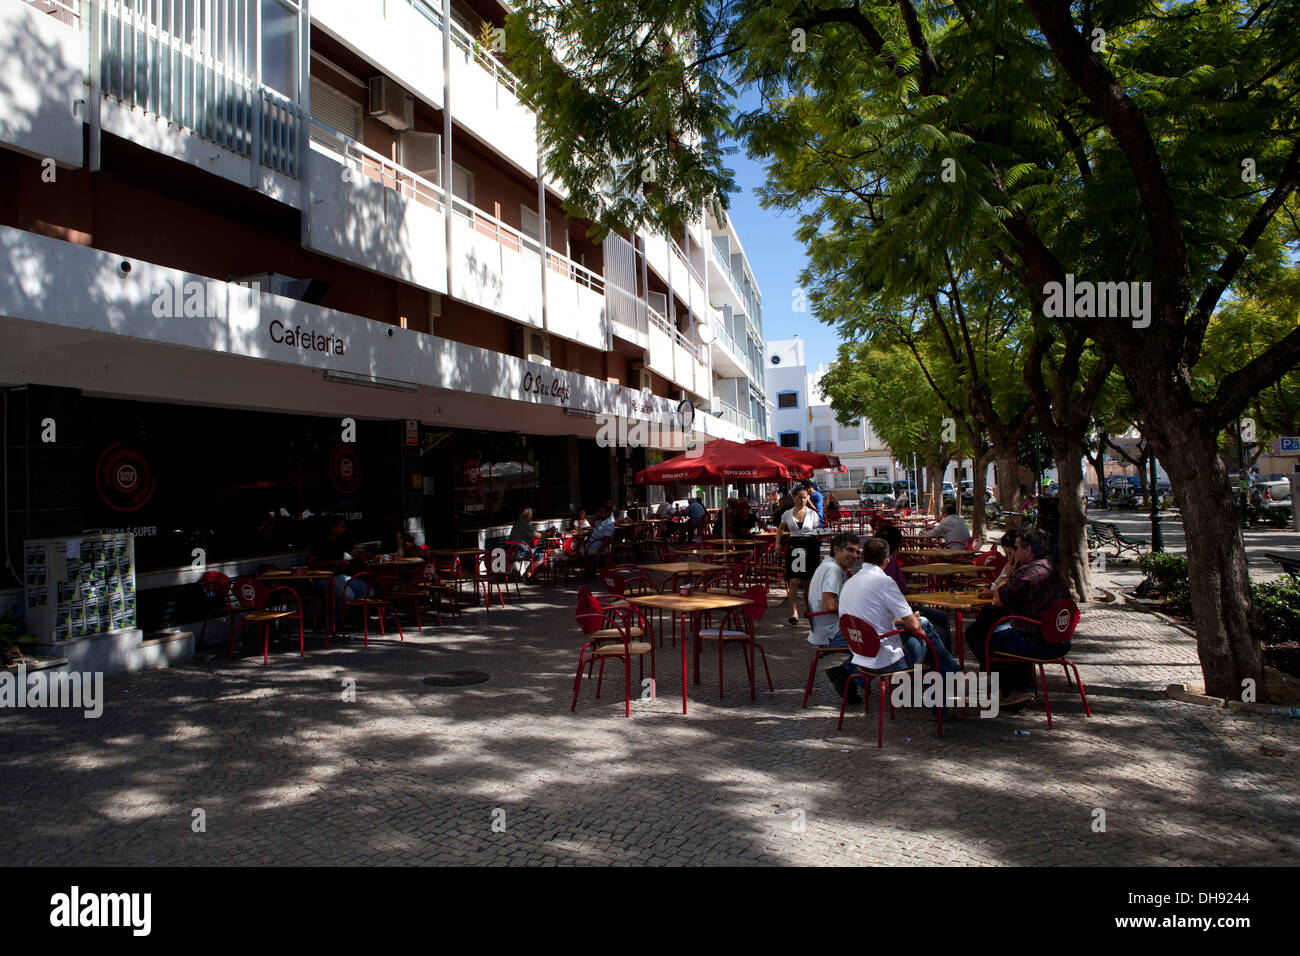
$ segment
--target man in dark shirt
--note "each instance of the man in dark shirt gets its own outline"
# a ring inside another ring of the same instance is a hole
[[[349,558],[352,539],[347,534],[347,523],[343,517],[330,518],[325,536],[314,544],[309,552],[308,567],[334,570],[335,610],[336,623],[342,631],[344,623],[345,601],[347,597],[360,598],[366,596],[365,580],[352,584],[351,565]],[[350,556],[356,560],[363,560],[374,556],[358,552]]]
[[[1002,609],[1002,616],[1017,615],[1037,620],[1051,604],[1071,596],[1066,580],[1048,557],[1049,541],[1045,532],[1034,530],[1019,535],[1015,554],[1016,570],[994,593],[994,606]],[[1004,622],[986,634],[974,627],[966,638],[979,661],[984,662],[986,646],[1028,657],[1056,657],[1069,652],[1069,642],[1049,645],[1043,640],[1037,627],[1024,622]],[[1034,697],[1034,683],[1031,663],[998,663],[1000,682],[1007,693],[1002,703],[1003,708],[1022,705]]]

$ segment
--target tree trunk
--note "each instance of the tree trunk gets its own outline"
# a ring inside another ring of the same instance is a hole
[[[927,510],[936,517],[942,502],[942,487],[943,475],[947,465],[947,459],[934,459],[926,461],[927,493],[918,504],[918,510],[922,507],[928,506]]]
[[[1086,517],[1082,497],[1083,473],[1082,462],[1083,452],[1082,441],[1071,437],[1056,455],[1056,466],[1058,474],[1060,525],[1059,534],[1059,560],[1060,568],[1078,602],[1084,603],[1090,600],[1091,592],[1086,541]]]
[[[1257,701],[1267,700],[1261,651],[1251,627],[1252,612],[1246,556],[1227,471],[1217,455],[1214,435],[1195,413],[1184,412],[1166,420],[1153,415],[1148,419],[1165,423],[1164,434],[1152,435],[1159,460],[1164,463],[1183,522],[1187,551],[1191,600],[1199,656],[1208,695],[1241,700],[1244,680],[1253,680]]]
[[[1019,499],[1019,465],[1014,444],[997,456],[997,482],[999,502],[1005,512],[1018,511],[1022,505]]]
[[[972,460],[973,513],[971,523],[972,535],[982,537],[984,533],[985,515],[985,482],[982,476],[986,466],[986,461],[981,453],[976,452]]]

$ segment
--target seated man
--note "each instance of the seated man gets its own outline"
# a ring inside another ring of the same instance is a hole
[[[1038,619],[1052,603],[1072,596],[1064,578],[1048,557],[1050,544],[1046,534],[1038,529],[1018,534],[1014,559],[1016,567],[1008,579],[993,592],[994,607],[1001,612],[991,618],[1015,615]],[[1069,651],[1069,642],[1050,645],[1043,641],[1037,627],[1020,622],[1006,622],[988,631],[991,622],[983,616],[967,633],[967,640],[980,662],[985,661],[986,645],[997,651],[1005,651],[1029,657],[1054,658]],[[1035,698],[1032,664],[1016,662],[998,664],[999,680],[1003,690],[1002,707],[1017,707]]]
[[[884,566],[889,556],[889,545],[882,538],[869,538],[862,545],[863,569],[847,582],[841,592],[839,606],[841,615],[851,615],[869,623],[881,636],[899,626],[908,631],[922,631],[932,643],[934,654],[926,643],[907,633],[882,637],[878,654],[870,658],[853,655],[851,665],[875,671],[905,670],[918,663],[927,662],[942,674],[960,671],[959,664],[954,660],[931,623],[914,612],[892,579],[884,573]]]
[[[889,544],[890,554],[883,570],[897,585],[901,593],[906,596],[909,590],[896,553],[901,548],[902,536],[898,528],[892,525],[884,525],[876,532],[875,537],[884,539]],[[934,625],[946,647],[949,643],[949,615],[944,609],[926,607],[919,615]]]
[[[738,503],[730,528],[731,536],[738,538],[748,538],[753,536],[759,518],[754,514],[749,500],[743,497]]]
[[[945,548],[955,550],[964,549],[971,538],[971,534],[964,520],[957,513],[957,508],[955,504],[945,504],[943,508],[944,516],[935,527],[923,533],[924,537],[933,537],[943,539],[946,543]]]
[[[838,628],[839,610],[839,598],[851,566],[859,560],[861,538],[854,534],[844,533],[832,539],[829,555],[822,560],[809,583],[807,593],[812,631],[808,638],[809,643],[819,647],[847,647],[847,643]],[[846,682],[851,672],[847,657],[843,663],[827,669],[825,673],[835,688],[837,697],[843,697]],[[861,699],[853,686],[848,697],[848,703],[860,703]]]
[[[609,510],[602,505],[596,516],[596,521],[584,547],[584,553],[591,558],[598,553],[604,543],[612,539],[615,528],[615,522]]]
[[[686,510],[686,516],[693,531],[699,529],[707,516],[707,511],[699,498],[691,499]]]
[[[671,501],[666,499],[660,505],[656,513],[656,517],[663,519],[668,519],[673,517],[676,513],[676,508]]]
[[[333,585],[335,593],[335,616],[339,630],[343,628],[346,608],[345,601],[348,597],[359,599],[365,597],[367,589],[365,580],[353,583],[350,571],[353,561],[362,562],[375,558],[373,554],[358,552],[349,554],[351,538],[346,535],[347,521],[339,516],[330,519],[325,536],[314,544],[309,552],[308,567],[334,570]]]
[[[530,507],[525,507],[521,511],[517,520],[509,532],[508,541],[520,543],[528,549],[528,555],[513,553],[518,549],[512,549],[508,557],[510,561],[519,560],[529,560],[529,574],[535,573],[538,566],[537,560],[544,556],[545,548],[536,543],[537,535],[531,524],[534,513]]]

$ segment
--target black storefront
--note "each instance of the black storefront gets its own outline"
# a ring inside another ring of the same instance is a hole
[[[8,555],[21,555],[24,538],[121,530],[136,535],[136,563],[140,573],[197,566],[220,567],[261,559],[286,566],[283,556],[307,550],[324,532],[327,515],[344,514],[354,541],[380,541],[383,550],[393,550],[398,532],[408,532],[433,547],[460,545],[468,532],[512,523],[524,506],[532,506],[538,519],[568,517],[576,506],[592,512],[610,497],[623,507],[636,501],[630,475],[643,465],[643,452],[598,447],[594,439],[409,425],[401,420],[355,420],[91,397],[71,389],[30,386],[6,390],[7,518]],[[199,599],[195,586],[141,587],[140,624],[148,632],[194,621]],[[618,488],[631,487],[632,502]],[[6,587],[20,583],[9,574]]]

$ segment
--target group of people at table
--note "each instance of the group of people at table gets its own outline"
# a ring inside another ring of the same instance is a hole
[[[865,540],[852,533],[839,534],[831,543],[831,553],[819,564],[808,585],[808,603],[813,615],[810,643],[824,648],[849,647],[839,628],[839,617],[846,615],[866,621],[880,636],[901,628],[903,632],[882,637],[877,655],[867,658],[853,652],[843,663],[825,671],[838,696],[844,697],[847,683],[855,671],[879,673],[904,670],[923,663],[945,675],[961,669],[952,655],[948,616],[942,609],[926,607],[921,597],[919,612],[907,600],[908,585],[897,557],[901,536],[897,529],[887,525]],[[1051,659],[1068,652],[1068,642],[1048,645],[1033,625],[1001,619],[1012,616],[1036,620],[1056,601],[1071,597],[1066,580],[1049,558],[1050,542],[1045,532],[1032,530],[1006,534],[1001,545],[1008,559],[996,578],[976,594],[990,602],[980,610],[979,618],[964,631],[965,639],[982,665],[989,650],[1031,658]],[[1030,662],[997,662],[1002,709],[1016,709],[1034,700],[1035,692]],[[850,685],[847,696],[848,703],[861,703],[855,686]]]

